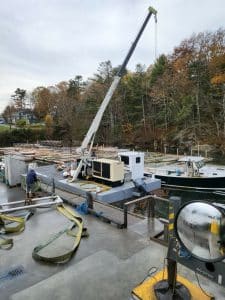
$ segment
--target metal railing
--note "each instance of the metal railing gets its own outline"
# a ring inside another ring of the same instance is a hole
[[[156,196],[157,195],[146,195],[146,196],[133,200],[130,201],[125,203],[124,206],[124,228],[127,228],[128,224],[128,208],[129,206],[143,201],[147,201],[147,217],[150,218],[154,218],[155,216],[155,200],[158,200],[163,201],[168,203],[169,201],[168,199]]]
[[[93,215],[97,216],[105,222],[112,223],[116,224],[118,228],[123,229],[128,227],[128,216],[129,214],[133,216],[140,217],[140,214],[139,216],[135,213],[130,213],[129,211],[129,207],[134,204],[140,203],[144,201],[147,201],[147,218],[155,218],[156,213],[155,215],[156,208],[155,210],[156,202],[157,200],[169,203],[169,200],[155,195],[147,195],[124,203],[123,209],[116,208],[118,209],[122,212],[122,216],[119,219],[104,213],[100,215],[98,211],[95,208],[95,204],[99,202],[94,199],[94,198],[91,192],[87,192],[86,194],[86,198],[87,212]],[[54,178],[49,186],[51,186],[51,194],[55,195],[55,185]],[[114,206],[104,203],[100,203],[103,205],[107,207],[115,208]],[[64,201],[69,203],[72,204],[70,202],[63,198]]]

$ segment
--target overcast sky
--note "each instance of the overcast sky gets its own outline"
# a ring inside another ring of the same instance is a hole
[[[225,27],[225,0],[151,0],[27,0],[8,0],[1,1],[0,12],[0,112],[3,110],[16,88],[21,88],[30,91],[36,87],[53,85],[61,81],[73,78],[77,75],[81,75],[86,79],[94,74],[97,70],[100,62],[110,60],[114,67],[121,64],[147,13],[150,5],[158,10],[157,41],[157,53],[169,54],[182,40],[191,36],[193,32],[197,33],[208,30],[216,30],[221,27]],[[153,17],[147,27],[127,68],[133,71],[136,64],[140,63],[148,66],[155,61],[155,28]]]

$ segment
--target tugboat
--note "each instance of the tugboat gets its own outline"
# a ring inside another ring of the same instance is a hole
[[[225,168],[206,166],[204,162],[204,158],[199,156],[186,156],[178,160],[178,163],[174,169],[148,168],[153,177],[161,180],[161,185],[167,187],[172,188],[189,189],[211,191],[225,191]]]

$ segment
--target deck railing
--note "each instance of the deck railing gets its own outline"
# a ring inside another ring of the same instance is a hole
[[[142,202],[143,201],[147,201],[147,217],[150,218],[154,218],[155,216],[155,200],[158,200],[163,201],[168,203],[169,201],[168,199],[156,196],[157,195],[146,195],[146,196],[135,199],[128,202],[124,203],[124,228],[127,228],[128,224],[128,207],[131,205]]]

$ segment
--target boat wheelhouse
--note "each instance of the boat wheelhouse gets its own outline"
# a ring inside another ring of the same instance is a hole
[[[225,168],[215,167],[205,165],[205,158],[198,156],[186,156],[178,160],[177,164],[173,166],[167,166],[167,168],[148,168],[151,174],[156,178],[160,179],[163,186],[175,188],[203,190],[213,191],[218,190],[225,190]]]

